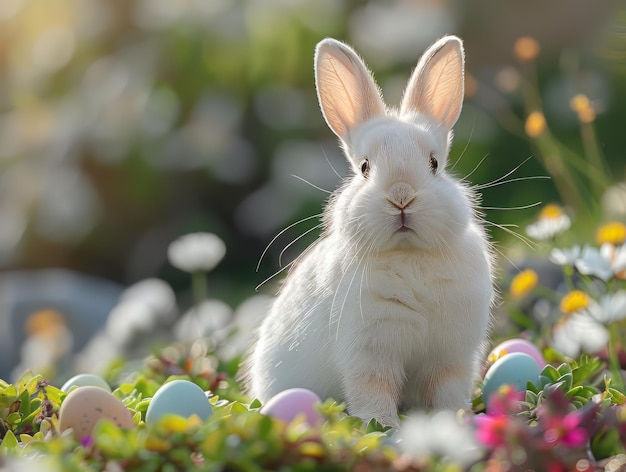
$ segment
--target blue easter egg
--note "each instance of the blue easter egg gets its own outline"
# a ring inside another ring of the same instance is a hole
[[[78,374],[66,381],[60,389],[65,392],[69,392],[72,387],[79,387],[92,386],[101,388],[105,390],[110,393],[111,389],[107,382],[99,376],[91,374]]]
[[[176,415],[188,418],[195,414],[203,421],[209,418],[213,412],[212,408],[204,391],[198,386],[192,382],[185,380],[175,380],[165,384],[159,388],[153,397],[147,409],[145,420],[147,424],[155,423],[165,415]]]
[[[487,405],[490,398],[502,385],[512,385],[516,391],[525,391],[527,382],[537,383],[540,372],[540,366],[534,358],[527,354],[519,352],[512,352],[497,360],[488,370],[484,378],[482,396],[484,404]]]

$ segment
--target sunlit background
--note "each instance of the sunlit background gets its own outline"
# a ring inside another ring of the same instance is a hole
[[[255,287],[279,269],[279,257],[285,246],[318,223],[314,218],[286,231],[270,248],[256,271],[260,255],[274,236],[291,223],[318,213],[327,195],[316,187],[333,191],[348,171],[333,135],[326,127],[317,105],[313,79],[312,55],[316,43],[327,35],[349,42],[371,66],[388,102],[397,105],[407,78],[423,49],[447,32],[465,39],[468,73],[465,108],[456,129],[450,162],[458,161],[454,173],[475,183],[490,183],[534,156],[510,177],[551,176],[552,180],[523,180],[484,190],[484,207],[505,208],[552,202],[561,202],[579,223],[612,211],[624,218],[624,191],[615,186],[609,204],[600,202],[606,181],[580,178],[594,174],[581,122],[593,123],[606,172],[616,183],[624,179],[626,104],[626,6],[613,0],[514,0],[503,2],[476,0],[0,0],[0,378],[11,378],[26,368],[47,368],[50,376],[66,377],[76,370],[97,370],[117,353],[142,354],[142,348],[192,334],[178,321],[193,306],[190,275],[172,266],[167,259],[168,245],[180,235],[200,231],[215,233],[226,242],[226,257],[208,276],[208,300],[199,310],[213,332],[229,324],[234,316],[247,332],[277,286],[272,280],[255,291]],[[520,231],[537,216],[538,206],[522,210],[486,210],[488,219],[499,224],[517,223]],[[503,251],[514,259],[519,241],[498,228],[489,228]],[[283,266],[318,235],[316,230],[291,245],[281,259]],[[583,98],[584,119],[572,98]],[[232,349],[245,350],[245,337]]]

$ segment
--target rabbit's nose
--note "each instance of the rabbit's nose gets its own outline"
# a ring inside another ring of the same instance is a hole
[[[387,193],[386,199],[395,207],[401,210],[405,209],[408,206],[414,201],[416,197],[416,193],[413,187],[409,184],[405,182],[395,182],[389,189]]]

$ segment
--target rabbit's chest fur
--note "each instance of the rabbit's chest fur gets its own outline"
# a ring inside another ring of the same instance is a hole
[[[399,250],[382,253],[367,265],[353,263],[339,258],[329,258],[337,244],[331,237],[318,242],[312,251],[295,269],[286,282],[261,330],[259,342],[255,355],[263,360],[255,364],[267,367],[261,372],[251,372],[257,386],[254,393],[264,400],[284,389],[297,386],[313,389],[322,397],[343,398],[342,371],[347,365],[351,369],[359,369],[359,363],[376,363],[381,371],[400,367],[407,382],[420,382],[441,366],[454,365],[474,357],[477,346],[484,337],[488,321],[491,290],[489,263],[481,246],[467,247],[460,254],[449,254],[448,263],[442,263],[441,255],[415,250]],[[365,351],[372,355],[367,358],[358,353]],[[414,397],[415,393],[412,389],[407,396]],[[339,281],[331,287],[329,280]]]
[[[453,362],[460,356],[470,356],[484,337],[488,322],[492,287],[486,251],[477,244],[473,248],[470,243],[461,252],[445,255],[428,251],[404,249],[382,253],[366,267],[353,267],[354,274],[343,276],[342,287],[338,287],[338,293],[344,293],[347,301],[339,306],[335,303],[331,309],[331,324],[336,324],[335,331],[342,338],[349,339],[357,335],[373,345],[378,345],[382,355],[388,354],[405,362],[409,370],[412,364]],[[350,280],[359,281],[348,286]]]

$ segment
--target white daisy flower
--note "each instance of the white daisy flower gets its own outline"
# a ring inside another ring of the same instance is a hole
[[[573,248],[565,249],[553,248],[550,253],[549,260],[555,264],[562,266],[573,266],[581,254],[581,248],[578,244],[572,247]]]
[[[540,213],[537,221],[527,226],[526,233],[531,237],[537,240],[546,240],[551,239],[555,236],[567,230],[571,225],[571,220],[558,205],[551,204],[544,207]]]
[[[171,264],[179,269],[190,273],[197,272],[207,272],[211,270],[221,261],[224,256],[226,251],[226,247],[223,241],[217,235],[210,233],[191,233],[180,237],[171,243],[168,248],[168,258]]]
[[[176,339],[182,341],[190,341],[200,337],[215,336],[219,342],[224,339],[228,333],[226,328],[233,315],[233,310],[225,303],[219,300],[205,300],[199,305],[188,310],[177,322],[173,328],[173,331]]]
[[[575,262],[576,269],[583,275],[591,275],[607,281],[619,273],[626,269],[626,251],[623,247],[617,248],[611,244],[605,243],[599,249],[589,246],[585,246],[582,250],[579,258]]]
[[[611,258],[611,265],[613,269],[615,275],[619,278],[625,278],[626,264],[626,245],[622,245],[617,247],[613,247],[613,252]]]
[[[607,346],[609,339],[609,333],[605,326],[593,319],[588,312],[577,312],[568,316],[562,321],[555,325],[553,333],[552,345],[555,350],[571,358],[577,358],[581,352],[595,353]]]
[[[461,423],[453,411],[439,411],[430,414],[418,412],[412,414],[404,420],[397,435],[399,448],[406,454],[415,458],[436,457],[459,464],[463,467],[471,464],[481,457],[482,451],[475,437],[473,430],[469,425]]]
[[[609,339],[609,333],[605,325],[621,320],[626,318],[626,291],[621,290],[613,294],[608,294],[601,297],[599,302],[590,298],[586,293],[579,291],[573,291],[566,295],[561,302],[560,309],[565,315],[563,319],[555,325],[553,333],[553,347],[558,351],[570,357],[575,358],[582,352],[595,353],[607,346]]]
[[[595,310],[592,314],[597,321],[605,324],[609,324],[626,318],[626,291],[620,290],[613,294],[607,294],[600,298],[599,305],[599,309]]]

